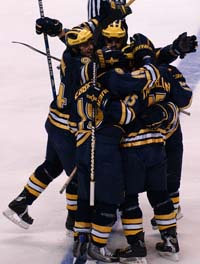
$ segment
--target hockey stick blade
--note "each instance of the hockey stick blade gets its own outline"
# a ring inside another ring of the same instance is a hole
[[[127,263],[132,264],[147,264],[147,261],[145,257],[133,257],[127,260],[127,259],[122,260],[124,259],[120,258],[120,263],[129,264]]]
[[[180,110],[180,112],[186,115],[190,116],[192,114],[189,112],[184,110]]]
[[[47,53],[44,52],[30,45],[23,42],[16,41],[12,41],[12,43],[16,44],[20,44],[31,49],[32,50],[37,52],[45,56],[47,56]],[[50,55],[51,58],[55,60],[60,62],[61,60],[58,58],[54,56],[52,56]]]
[[[161,257],[168,260],[175,262],[178,262],[179,260],[179,258],[178,253],[163,252],[158,252]]]

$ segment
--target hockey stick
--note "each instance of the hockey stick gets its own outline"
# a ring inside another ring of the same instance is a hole
[[[29,48],[32,50],[37,52],[45,56],[47,56],[47,53],[44,52],[28,44],[21,42],[16,41],[12,41],[12,43],[16,44],[20,44]],[[61,60],[58,58],[50,55],[50,58],[60,62]]]
[[[92,119],[91,136],[91,159],[90,176],[90,206],[94,206],[95,194],[95,147],[96,143],[95,132],[95,115],[96,109],[95,105],[92,105]],[[92,82],[94,88],[96,85],[96,74],[97,76],[96,67],[96,63],[94,60],[93,65],[93,77]],[[126,5],[128,6],[132,4],[135,0],[129,0],[129,1]]]
[[[91,136],[91,160],[90,177],[90,206],[94,206],[95,194],[95,147],[96,143],[95,132],[95,113],[96,109],[95,105],[92,105],[92,119]],[[94,88],[96,85],[96,74],[97,76],[96,67],[96,63],[94,60],[93,65],[93,77],[92,82]]]
[[[73,178],[77,170],[77,169],[76,165],[73,170],[70,175],[69,175],[67,180],[64,184],[62,188],[60,189],[59,193],[62,194],[63,192],[69,184]]]
[[[191,114],[191,113],[185,110],[180,110],[180,112],[186,115],[190,116]]]
[[[55,100],[56,98],[56,91],[54,77],[52,64],[51,60],[49,44],[47,35],[46,33],[42,34],[44,35],[44,41],[47,55],[47,59],[49,71],[50,78],[52,91],[53,97]],[[40,17],[43,18],[44,18],[44,12],[42,0],[38,0],[39,7],[40,13]]]
[[[129,0],[127,4],[126,5],[126,6],[130,6],[135,0]]]

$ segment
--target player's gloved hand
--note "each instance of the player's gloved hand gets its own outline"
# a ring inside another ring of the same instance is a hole
[[[123,64],[124,66],[126,62],[126,58],[122,51],[118,50],[104,49],[106,50],[100,49],[98,49],[95,55],[97,63],[99,67],[99,68],[103,69],[107,68],[106,69],[117,67],[123,67]]]
[[[187,36],[187,32],[183,32],[185,33],[180,34],[177,39],[174,40],[171,47],[174,53],[178,56],[180,56],[180,58],[184,58],[187,53],[195,52],[198,45],[197,38],[195,35],[189,36]]]
[[[131,43],[122,48],[122,51],[125,57],[130,60],[133,59],[133,55],[134,45],[135,44]]]
[[[94,86],[92,85],[88,88],[87,93],[87,99],[92,103],[96,105],[103,111],[105,110],[108,105],[111,98],[110,92],[106,89],[104,89],[98,85]]]
[[[143,114],[141,114],[140,118],[145,126],[151,129],[156,129],[158,128],[167,129],[169,125],[170,125],[173,120],[173,122],[177,121],[178,117],[178,109],[173,103],[169,102],[159,102],[147,108]]]
[[[154,64],[155,59],[154,50],[155,50],[154,47],[153,43],[145,36],[143,34],[137,33],[136,35],[135,33],[131,39],[131,43],[134,47],[133,50],[132,54],[133,52],[134,63],[136,67],[139,67],[145,64]]]
[[[62,30],[62,26],[63,27],[61,22],[55,19],[47,18],[49,17],[43,17],[45,18],[40,18],[36,20],[36,24],[35,26],[37,35],[38,34],[46,33],[48,36],[54,37],[60,34]]]
[[[104,18],[106,17],[110,19],[110,23],[114,21],[115,20],[123,19],[124,18],[128,15],[132,13],[132,11],[130,7],[125,5],[118,1],[111,0],[110,2],[108,1],[102,1],[101,4],[100,11],[100,15],[104,17]]]

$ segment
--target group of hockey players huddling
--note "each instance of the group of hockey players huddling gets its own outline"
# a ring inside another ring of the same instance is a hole
[[[181,128],[179,118],[180,111],[190,106],[192,98],[192,92],[181,72],[175,67],[170,64],[179,57],[183,58],[188,53],[196,51],[197,45],[196,36],[188,36],[184,32],[176,38],[171,45],[161,48],[155,48],[150,39],[139,33],[133,35],[128,43],[128,27],[124,18],[132,12],[130,7],[125,5],[125,1],[88,1],[88,21],[69,29],[64,29],[60,21],[46,17],[36,19],[36,34],[44,33],[50,36],[58,36],[66,45],[60,65],[60,74],[61,80],[58,95],[52,102],[45,126],[48,136],[46,155],[45,160],[29,178],[27,183],[21,193],[8,205],[8,209],[3,212],[7,218],[24,228],[28,228],[34,221],[28,214],[28,208],[39,196],[55,178],[64,170],[68,176],[77,167],[75,175],[66,189],[66,194],[68,214],[66,222],[66,228],[74,233],[73,255],[77,259],[83,256],[88,256],[92,259],[103,262],[140,263],[146,263],[147,249],[145,245],[142,211],[139,205],[139,194],[145,192],[152,207],[154,216],[151,221],[153,227],[159,230],[162,242],[156,243],[156,249],[160,255],[167,256],[172,260],[178,260],[179,247],[177,233],[177,219],[180,208],[179,201],[179,191],[181,175],[183,148]],[[120,211],[121,223],[128,244],[127,248],[110,252],[107,246],[108,238],[117,219],[117,211]],[[91,182],[94,189],[94,206],[90,204]]]

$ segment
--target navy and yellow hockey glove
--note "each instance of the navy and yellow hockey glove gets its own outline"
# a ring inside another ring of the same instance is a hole
[[[87,92],[87,96],[86,96],[89,101],[93,104],[97,105],[102,111],[105,111],[107,106],[108,106],[109,102],[111,98],[110,92],[106,89],[104,89],[97,85],[98,86],[94,86],[92,85],[88,88]]]
[[[130,7],[124,4],[122,4],[119,2],[117,2],[113,0],[111,0],[110,3],[110,15],[114,17],[112,18],[115,18],[115,20],[122,19],[126,17],[128,15],[132,13],[132,11]]]
[[[113,21],[125,18],[126,16],[132,13],[132,11],[130,7],[125,5],[126,4],[122,4],[122,2],[111,0],[110,2],[108,1],[103,1],[101,2],[100,11],[100,15],[102,23],[102,28],[107,27],[107,25],[113,22]]]
[[[145,64],[154,64],[155,60],[155,54],[154,56],[155,49],[153,44],[147,37],[140,33],[137,33],[136,35],[135,33],[131,39],[131,45],[134,47],[132,52],[134,61],[134,65],[137,67],[140,67],[144,65]]]
[[[170,125],[177,122],[178,116],[178,109],[173,103],[169,102],[159,102],[147,108],[144,113],[141,114],[140,119],[147,128],[154,129],[162,128],[163,129],[167,129],[169,126]]]
[[[123,52],[119,50],[115,50],[107,49],[106,50],[98,49],[96,52],[95,59],[99,67],[99,68],[104,69],[108,69],[116,67],[122,67],[125,65],[126,61],[126,57],[123,53]]]
[[[53,19],[46,17],[42,18],[40,18],[36,20],[36,26],[35,24],[36,32],[37,34],[41,34],[44,33],[52,37],[58,36],[62,31],[63,26],[61,22],[60,21],[56,19]]]
[[[187,32],[183,32],[185,33],[180,34],[177,39],[174,40],[171,47],[173,52],[178,56],[180,56],[181,59],[184,58],[187,53],[196,52],[196,49],[198,45],[197,38],[195,35],[189,36],[187,36]]]

